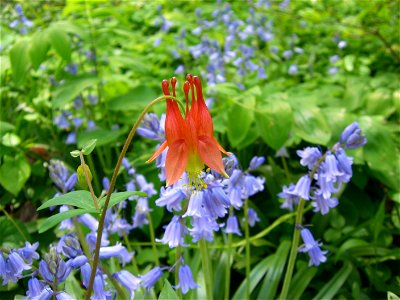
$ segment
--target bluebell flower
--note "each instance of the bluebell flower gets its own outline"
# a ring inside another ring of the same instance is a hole
[[[149,222],[147,216],[148,212],[150,212],[150,211],[147,198],[139,197],[137,200],[137,204],[135,209],[135,213],[133,217],[133,228],[141,227]]]
[[[252,196],[261,191],[263,191],[264,187],[265,179],[262,177],[256,177],[250,174],[246,174],[243,178],[242,180],[243,184],[242,193],[242,199],[245,199]]]
[[[181,245],[185,246],[184,242],[185,228],[183,224],[181,222],[181,217],[177,216],[174,216],[170,222],[166,227],[165,233],[162,239],[156,239],[157,242],[160,242],[164,244],[168,244],[170,248],[174,248],[180,245]]]
[[[291,50],[287,50],[283,52],[282,55],[285,59],[288,59],[292,57],[293,55],[293,51]]]
[[[97,128],[97,127],[94,121],[93,120],[89,120],[87,124],[87,130],[90,131],[91,131]]]
[[[347,42],[342,40],[338,42],[338,47],[339,49],[343,49],[347,46]]]
[[[107,177],[103,177],[102,182],[103,189],[107,192],[108,192],[110,185],[110,181]]]
[[[15,5],[14,9],[19,16],[23,16],[24,15],[22,7],[19,3]]]
[[[69,234],[62,236],[58,243],[56,247],[57,252],[60,253],[69,258],[73,258],[83,253],[80,244],[78,240],[74,234]]]
[[[94,95],[90,94],[87,96],[87,98],[90,104],[95,105],[98,103],[98,97]]]
[[[247,217],[248,223],[250,227],[254,227],[255,223],[260,221],[260,220],[257,214],[254,209],[250,208],[249,208],[247,212]]]
[[[32,267],[28,264],[27,264],[16,250],[12,250],[8,256],[7,260],[5,261],[2,253],[0,251],[0,266],[1,270],[0,273],[3,279],[3,286],[9,282],[17,282],[22,276],[23,270],[30,270]]]
[[[134,294],[136,290],[140,285],[141,279],[133,275],[129,272],[125,270],[122,270],[118,272],[113,274],[112,277],[114,278],[126,288],[130,293],[130,300],[134,299]]]
[[[140,127],[137,129],[137,133],[142,136],[146,138],[147,138],[160,141],[164,141],[165,139],[165,133],[163,128],[163,124],[161,124],[161,119],[160,117],[160,122],[156,114],[152,113],[147,113],[149,114],[146,114],[142,122]]]
[[[276,152],[275,157],[284,157],[289,158],[289,154],[286,148],[287,147],[282,147]]]
[[[344,150],[345,149],[339,148],[336,152],[335,154],[337,161],[338,166],[339,170],[344,174],[338,179],[343,182],[349,182],[352,176],[352,168],[353,158],[347,156]]]
[[[63,193],[67,193],[73,189],[77,182],[77,177],[76,173],[74,173],[70,176],[68,176],[68,171],[65,165],[62,161],[56,160],[50,160],[50,164],[48,168],[50,177],[55,184]]]
[[[33,244],[33,245],[28,242],[25,242],[25,247],[18,249],[18,252],[20,255],[27,263],[32,264],[33,260],[35,259],[35,260],[39,259],[39,255],[36,251],[37,247],[38,249],[39,243],[37,242]]]
[[[203,200],[204,192],[202,191],[194,191],[191,195],[189,200],[189,204],[187,210],[183,216],[182,217],[192,216],[201,217],[205,214],[205,210],[203,206]]]
[[[300,178],[295,187],[293,190],[288,192],[292,194],[292,195],[297,196],[306,200],[309,200],[310,195],[310,191],[311,181],[309,177],[309,175],[305,175]]]
[[[296,204],[298,204],[300,197],[296,195],[293,194],[294,188],[295,190],[295,186],[292,182],[289,186],[290,187],[285,186],[283,187],[283,191],[277,195],[280,198],[285,199],[285,200],[280,207],[284,209],[288,209],[291,211],[293,211],[293,206]]]
[[[214,236],[214,231],[218,231],[220,227],[216,222],[215,219],[212,218],[208,216],[204,216],[199,218],[197,217],[192,217],[192,228],[189,229],[190,235],[192,236],[192,240],[194,243],[200,240],[200,239],[204,239],[208,241],[212,241]]]
[[[295,53],[299,54],[303,54],[304,52],[304,50],[302,48],[296,47],[295,46],[294,51]]]
[[[266,79],[267,77],[266,72],[265,74],[265,69],[262,67],[261,66],[258,70],[258,75],[257,75],[259,79]]]
[[[108,228],[109,232],[112,233],[118,233],[119,236],[121,236],[125,233],[128,234],[133,227],[125,220],[127,219],[119,218],[118,214],[115,214],[115,215],[111,224]]]
[[[178,271],[179,279],[179,284],[175,287],[177,288],[181,288],[183,294],[186,294],[189,290],[190,289],[194,289],[199,287],[194,281],[192,273],[190,267],[184,264],[179,267],[179,273]]]
[[[179,74],[180,75],[185,73],[184,65],[180,64],[175,70],[174,72],[175,74]]]
[[[365,145],[367,143],[367,139],[366,138],[359,126],[357,122],[353,122],[353,123],[346,127],[345,129],[341,135],[339,142],[345,146],[345,148],[351,149],[355,149]]]
[[[300,163],[302,166],[306,166],[309,168],[308,169],[312,170],[314,166],[319,159],[322,155],[321,151],[318,148],[314,147],[307,147],[303,150],[297,150],[296,154],[300,157],[301,157]]]
[[[84,286],[85,287],[87,288],[88,286],[91,274],[91,268],[89,264],[90,263],[86,263],[80,267],[80,269],[82,277],[82,282]]]
[[[28,289],[26,293],[27,297],[26,299],[48,300],[52,298],[53,292],[49,286],[44,284],[43,282],[38,280],[38,279],[34,277],[28,280]]]
[[[95,219],[92,215],[88,214],[83,214],[79,216],[78,215],[77,219],[79,222],[89,228],[92,232],[96,232],[98,228],[99,223],[97,219]]]
[[[58,228],[61,230],[69,230],[73,228],[74,224],[73,225],[73,220],[70,218],[67,219],[62,221],[59,226]],[[61,213],[69,210],[69,207],[66,205],[61,205],[59,209],[60,214]]]
[[[292,64],[292,66],[291,64],[288,70],[288,74],[290,75],[294,75],[297,74],[298,70],[298,66],[296,64]]]
[[[254,170],[261,166],[265,161],[265,157],[262,157],[254,156],[250,162],[249,166],[249,170]]]
[[[208,189],[204,191],[205,194],[203,199],[203,203],[205,210],[209,216],[213,217],[211,218],[223,217],[225,216],[230,205],[230,201],[227,194],[223,189],[222,186],[215,183],[208,184]]]
[[[318,171],[314,176],[314,177],[317,181],[317,185],[319,186],[319,189],[325,199],[331,198],[331,194],[336,192],[340,189],[339,188],[334,186],[334,182],[335,181],[329,180],[327,180],[331,178],[329,176],[328,178],[324,172],[324,163],[322,163]]]
[[[338,57],[340,56],[336,54],[332,56],[329,58],[330,63],[334,64],[335,63],[339,60],[340,57]]]
[[[169,187],[166,189],[162,186],[160,193],[160,197],[159,199],[155,201],[156,205],[162,207],[166,206],[166,207],[169,212],[176,211],[180,211],[181,209],[181,203],[185,198],[186,200],[187,196],[185,192],[180,188],[175,188]]]
[[[334,67],[329,67],[328,72],[329,75],[334,75],[338,73],[339,71],[339,69],[337,67],[333,66]]]
[[[86,235],[86,241],[89,247],[90,251],[94,251],[96,244],[97,236],[97,232],[92,232]],[[110,241],[108,239],[108,235],[106,231],[103,231],[102,237],[101,240],[101,247],[105,247],[109,245],[110,243]]]
[[[306,228],[302,228],[304,229],[301,229],[301,236],[304,243],[299,249],[299,252],[306,252],[308,253],[310,257],[309,266],[316,265],[314,266],[319,266],[320,263],[324,263],[327,260],[325,255],[326,255],[328,251],[323,251],[320,249],[321,243],[316,242],[310,231]]]
[[[228,233],[236,234],[240,236],[242,235],[239,228],[238,221],[236,216],[233,215],[228,218],[226,227],[225,232]]]
[[[80,255],[75,257],[67,261],[67,262],[69,265],[71,267],[76,269],[81,267],[88,262],[88,258],[84,255]]]
[[[310,197],[314,200],[311,204],[314,208],[313,212],[321,212],[322,216],[328,213],[330,209],[336,207],[338,204],[338,200],[335,198],[325,198],[321,190],[316,190],[313,197]]]
[[[336,158],[331,152],[327,151],[326,157],[324,161],[321,165],[322,171],[328,182],[335,182],[337,181],[337,177],[344,175],[343,174],[340,170],[339,172],[338,163]]]
[[[141,286],[147,290],[148,293],[150,290],[155,284],[162,276],[162,272],[160,267],[156,267],[154,268],[144,275],[140,277],[141,279]]]
[[[99,257],[102,259],[107,259],[111,257],[118,257],[122,264],[124,265],[132,260],[133,254],[133,253],[128,252],[128,250],[123,246],[119,243],[115,244],[117,245],[106,247],[100,247]]]
[[[140,191],[146,193],[148,198],[152,197],[152,196],[157,194],[156,190],[154,188],[154,184],[152,183],[148,183],[144,176],[140,174],[136,175],[136,181],[138,184],[140,188]]]
[[[67,277],[70,274],[71,270],[70,266],[63,260],[61,258],[56,252],[55,248],[51,248],[49,253],[45,254],[45,258],[39,262],[39,272],[44,280],[50,283],[55,283],[59,284],[63,282]]]
[[[234,208],[239,209],[243,206],[243,202],[241,193],[242,176],[243,174],[241,170],[235,169],[230,176],[230,178],[226,180],[228,184],[227,190],[228,192],[228,196],[230,200],[231,204]]]
[[[3,278],[3,285],[7,284],[7,283],[6,279],[7,275],[6,261],[1,250],[0,251],[0,277]]]
[[[91,300],[110,300],[112,299],[112,295],[110,291],[106,291],[105,288],[105,284],[103,275],[101,272],[97,272],[97,273],[94,280],[93,290],[94,294],[92,295]]]
[[[55,296],[57,300],[75,300],[75,298],[67,293],[63,291],[59,292],[57,292]]]
[[[69,64],[63,69],[67,72],[73,75],[76,75],[78,71],[78,65],[74,63],[71,63]]]
[[[65,144],[68,145],[72,145],[77,143],[77,139],[76,134],[75,132],[70,132],[67,136],[66,141],[65,139]]]

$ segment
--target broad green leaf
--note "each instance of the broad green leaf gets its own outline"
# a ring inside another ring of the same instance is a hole
[[[343,267],[334,275],[332,279],[323,286],[320,290],[320,292],[312,299],[315,300],[324,299],[328,300],[333,298],[345,282],[349,276],[352,270],[353,269],[351,264],[349,263],[345,263]]]
[[[386,88],[380,88],[368,94],[366,98],[366,108],[369,115],[380,115],[388,117],[397,110],[394,104],[394,100],[392,96],[392,91]]]
[[[274,259],[270,268],[267,273],[265,277],[259,293],[257,299],[261,300],[264,299],[275,299],[277,295],[276,294],[278,286],[280,282],[283,271],[286,264],[287,257],[291,246],[291,241],[283,241],[278,248],[274,255]]]
[[[46,231],[60,223],[65,220],[76,216],[91,212],[90,210],[82,209],[73,209],[71,210],[65,211],[52,216],[48,218],[43,222],[39,225],[38,232],[42,233]]]
[[[81,147],[89,141],[95,139],[97,140],[96,144],[98,147],[104,145],[106,145],[115,141],[124,133],[124,129],[116,130],[108,130],[100,128],[98,128],[91,131],[89,131],[79,132],[77,136],[78,143],[78,147]]]
[[[84,298],[85,290],[81,288],[81,284],[80,283],[75,277],[76,276],[68,276],[65,281],[65,291],[75,299],[82,299]]]
[[[327,145],[331,137],[331,130],[321,110],[317,107],[299,107],[294,113],[294,130],[296,134],[304,140],[311,143],[322,145]]]
[[[292,110],[289,104],[283,101],[279,101],[272,104],[267,104],[262,106],[256,110],[256,123],[258,127],[259,134],[267,145],[278,151],[285,143],[289,137],[289,134],[292,128],[293,121],[293,117]]]
[[[70,38],[66,32],[64,30],[57,26],[53,26],[48,29],[48,40],[53,47],[60,56],[67,62],[69,62],[71,58],[71,42]]]
[[[370,245],[366,241],[359,239],[350,239],[346,241],[340,246],[340,247],[336,255],[338,257],[344,253],[354,248],[362,246],[366,246]]]
[[[91,140],[90,140],[82,146],[82,153],[85,155],[89,155],[94,149],[96,145],[97,139],[93,139]]]
[[[16,134],[12,133],[6,133],[1,139],[1,143],[6,146],[9,147],[14,147],[19,145],[21,141],[21,139]]]
[[[98,211],[95,208],[91,194],[89,191],[81,190],[73,191],[51,199],[42,204],[37,210],[41,210],[47,208],[51,206],[62,205],[66,205],[75,206],[80,208],[89,210],[94,213]]]
[[[14,130],[15,126],[9,123],[8,122],[0,121],[0,135],[2,135],[7,132],[10,131]]]
[[[25,81],[30,63],[29,52],[29,45],[27,40],[20,40],[11,48],[10,53],[10,58],[12,69],[13,80],[16,85],[22,85]]]
[[[25,225],[17,219],[14,219],[12,223],[6,216],[0,216],[0,245],[10,244],[14,246],[18,246],[23,245],[25,241],[29,240],[30,236]],[[13,222],[15,222],[18,226],[18,230],[16,227]]]
[[[400,298],[399,296],[398,296],[394,293],[390,291],[388,291],[387,294],[387,300],[399,300]]]
[[[142,197],[147,197],[147,194],[143,192],[137,191],[134,191],[130,192],[125,192],[113,193],[110,198],[109,205],[108,203],[108,208],[110,208],[128,198],[135,195],[135,196]],[[107,197],[103,197],[100,201],[100,207],[102,208],[104,205],[106,198]]]
[[[31,170],[30,166],[22,155],[14,159],[6,161],[0,168],[0,183],[4,188],[15,196],[17,196],[20,191],[30,176]]]
[[[257,264],[251,271],[250,274],[250,293],[254,290],[257,285],[261,280],[264,276],[268,270],[273,264],[274,260],[274,255],[270,255]],[[246,279],[244,279],[237,290],[232,298],[232,300],[238,300],[245,299],[246,297]]]
[[[227,130],[228,138],[232,146],[235,147],[240,144],[242,140],[246,137],[254,118],[255,96],[250,96],[245,98],[241,98],[236,102],[231,105],[229,109],[228,114]]]
[[[78,150],[74,150],[70,152],[70,155],[73,157],[79,157],[80,155],[80,151]]]
[[[37,70],[42,62],[44,61],[50,48],[50,44],[48,40],[48,32],[46,31],[39,31],[33,36],[29,50],[30,57],[32,64],[33,69]]]
[[[317,273],[318,269],[317,267],[310,267],[306,264],[304,264],[304,267],[299,270],[294,276],[289,290],[288,299],[300,299],[303,293],[315,275]]]
[[[163,288],[160,293],[158,300],[172,300],[176,299],[178,300],[179,298],[176,293],[167,279],[165,279]]]
[[[55,89],[54,93],[54,97],[52,103],[53,108],[58,108],[62,106],[75,99],[82,91],[91,86],[95,86],[98,82],[98,78],[94,77],[81,76],[70,80]]]
[[[157,97],[156,93],[153,89],[146,85],[139,85],[127,93],[109,100],[107,104],[108,109],[115,111],[125,111],[129,110],[140,111],[148,104]]]
[[[237,149],[240,150],[245,148],[245,147],[249,146],[254,143],[257,138],[259,137],[259,133],[257,128],[256,127],[254,123],[253,126],[248,130],[247,134],[239,145],[237,145]]]

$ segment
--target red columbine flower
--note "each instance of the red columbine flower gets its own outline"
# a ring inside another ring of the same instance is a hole
[[[147,162],[151,162],[156,158],[168,147],[169,149],[167,154],[165,166],[166,170],[166,183],[168,187],[177,181],[185,170],[189,173],[189,178],[192,182],[196,182],[196,180],[203,169],[205,164],[216,172],[228,177],[224,169],[221,152],[228,154],[219,144],[213,136],[213,126],[212,119],[204,100],[200,78],[189,74],[183,88],[186,99],[186,108],[185,117],[183,117],[176,102],[171,99],[167,99],[167,106],[165,126],[166,140],[151,157]],[[168,80],[163,80],[162,85],[163,92],[166,96],[170,95]],[[176,92],[175,88],[177,80],[174,76],[171,80],[173,95],[176,98]],[[192,99],[190,110],[189,107],[189,94],[190,90]]]

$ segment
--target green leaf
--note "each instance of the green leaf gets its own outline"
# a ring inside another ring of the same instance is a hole
[[[95,139],[97,140],[96,144],[98,147],[101,146],[106,145],[115,141],[124,133],[124,129],[116,130],[108,130],[100,128],[91,131],[79,132],[77,136],[78,143],[78,147],[82,147],[85,144],[90,140]]]
[[[66,32],[62,29],[57,26],[58,27],[54,26],[48,29],[48,39],[50,43],[59,55],[67,62],[69,62],[71,57],[71,42],[70,38]]]
[[[17,224],[19,228],[22,232],[22,234],[21,234],[12,222],[5,216],[1,216],[0,219],[0,245],[4,246],[6,243],[11,244],[14,246],[18,246],[24,243],[26,240],[24,236],[29,239],[29,237],[30,237],[25,225],[17,219],[12,220]]]
[[[29,177],[30,177],[31,169],[25,158],[22,155],[14,159],[6,161],[0,168],[0,183],[4,188],[15,196],[17,196],[20,191]]]
[[[30,57],[32,64],[33,69],[37,70],[40,65],[45,59],[50,48],[50,44],[48,38],[48,32],[46,31],[39,31],[33,36],[29,50]]]
[[[6,133],[1,139],[1,143],[6,146],[9,147],[14,147],[19,145],[21,141],[21,139],[16,134],[12,133]]]
[[[14,83],[18,86],[23,84],[25,81],[30,62],[29,55],[29,49],[27,40],[21,40],[12,47],[10,51],[10,58]]]
[[[299,107],[294,113],[294,130],[296,134],[304,140],[316,144],[323,145],[327,145],[331,137],[331,131],[329,125],[326,120],[321,110],[317,107]]]
[[[273,264],[274,260],[274,255],[270,255],[257,264],[251,271],[250,274],[250,293],[254,290],[257,285],[261,280],[264,276],[268,270]],[[232,300],[238,300],[245,299],[246,297],[246,280],[242,281],[242,282],[232,298]]]
[[[348,251],[354,248],[357,248],[363,246],[369,246],[368,242],[365,241],[360,239],[349,239],[342,244],[337,252],[336,257],[340,257],[343,253]]]
[[[10,131],[14,130],[15,128],[15,126],[7,122],[1,121],[0,122],[0,135],[2,135],[7,132]]]
[[[168,300],[179,299],[179,298],[176,293],[167,279],[165,279],[163,288],[160,293],[158,300]]]
[[[66,205],[75,206],[80,208],[89,210],[92,212],[96,213],[97,211],[95,208],[92,197],[90,192],[83,190],[79,190],[77,191],[73,191],[51,199],[42,204],[37,210],[41,210],[47,208],[51,206],[62,205]]]
[[[98,82],[98,78],[94,77],[81,76],[73,79],[56,88],[54,92],[54,97],[52,103],[53,108],[58,108],[65,104],[66,104],[76,98],[82,91],[91,86],[95,86]]]
[[[275,299],[278,286],[286,263],[287,257],[289,253],[291,242],[289,241],[283,241],[280,245],[275,254],[274,253],[274,258],[272,264],[265,277],[259,293],[257,299]]]
[[[285,143],[289,137],[289,134],[292,128],[293,121],[293,117],[292,110],[289,104],[283,101],[279,101],[272,104],[268,104],[264,105],[257,109],[256,116],[256,123],[258,127],[259,134],[267,145],[278,151]]]
[[[48,218],[39,225],[38,232],[42,233],[46,231],[55,226],[64,220],[80,215],[87,213],[88,213],[92,212],[86,209],[73,209],[71,210],[65,211],[52,216]]]
[[[255,96],[250,96],[245,98],[241,98],[238,102],[233,103],[230,107],[228,113],[227,130],[228,138],[232,146],[235,147],[240,144],[242,140],[246,137],[254,118]]]
[[[314,300],[324,299],[328,300],[333,298],[345,282],[349,276],[352,270],[352,268],[351,264],[347,263],[345,263],[343,267],[339,270],[331,280],[324,285],[320,291],[313,299]]]
[[[74,150],[70,152],[70,155],[73,157],[79,157],[80,155],[80,151],[78,150]]]
[[[149,103],[157,97],[156,93],[153,89],[146,85],[139,85],[125,94],[111,99],[107,103],[108,109],[114,111],[125,111],[129,110],[140,111]]]
[[[111,195],[109,203],[108,208],[110,208],[128,198],[135,195],[139,197],[147,197],[147,194],[143,192],[137,191],[134,191],[130,192],[124,192],[114,193]],[[102,208],[104,205],[106,197],[103,197],[100,201],[100,207]]]
[[[65,291],[75,299],[83,299],[84,297],[85,291],[81,288],[81,284],[79,282],[75,277],[76,276],[68,276],[65,281]]]
[[[86,143],[83,145],[82,149],[82,153],[85,155],[89,155],[94,149],[96,145],[97,139],[93,139],[91,140],[90,140]]]
[[[304,267],[297,272],[294,276],[291,284],[288,296],[288,299],[300,299],[303,293],[319,269],[315,267],[310,267],[306,264],[304,264]]]

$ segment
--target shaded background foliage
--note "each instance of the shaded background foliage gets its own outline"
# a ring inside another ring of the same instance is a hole
[[[32,241],[40,240],[40,248],[45,249],[56,237],[51,234],[38,234],[37,228],[46,213],[36,213],[36,208],[54,195],[54,190],[45,167],[48,159],[57,158],[67,162],[72,171],[77,165],[68,153],[93,138],[99,139],[92,160],[88,162],[94,175],[95,191],[100,192],[100,178],[111,175],[116,158],[129,128],[145,105],[160,93],[160,80],[176,75],[182,83],[185,72],[199,74],[203,79],[219,139],[226,148],[235,153],[245,167],[254,155],[267,156],[267,164],[259,170],[266,179],[266,191],[250,199],[261,220],[251,233],[256,234],[282,214],[277,196],[283,186],[304,174],[294,151],[310,144],[326,147],[335,143],[344,127],[357,120],[368,138],[368,145],[351,153],[355,158],[354,177],[341,196],[340,205],[325,216],[306,214],[307,223],[314,224],[313,233],[324,242],[329,252],[328,262],[318,268],[308,268],[305,258],[300,255],[290,297],[317,298],[383,298],[388,290],[400,295],[399,258],[400,201],[399,134],[400,92],[399,85],[399,5],[397,1],[325,1],[176,2],[79,1],[45,1],[22,4],[25,20],[15,9],[16,1],[2,3],[1,38],[1,110],[0,137],[1,141],[0,194],[3,214],[0,218],[0,245],[18,245],[23,241],[4,214],[9,213]],[[286,223],[264,238],[255,240],[252,249],[252,273],[253,295],[274,295],[279,286],[289,248],[292,224]],[[128,156],[133,165],[160,189],[155,166],[143,164],[156,145],[137,136]],[[235,255],[235,278],[243,280],[243,249],[238,248]],[[164,211],[151,202],[159,234],[162,230]],[[215,271],[223,277],[224,257],[215,249]],[[130,235],[133,242],[148,241],[148,232],[144,229]],[[137,260],[140,264],[151,260],[151,252],[144,248]],[[231,293],[238,299],[245,288],[233,286]],[[166,109],[160,104],[154,110],[159,115]],[[168,249],[160,247],[161,256],[168,257]],[[12,293],[23,293],[21,287],[14,285]],[[275,156],[286,148],[289,157]],[[126,177],[120,177],[118,184],[122,188]]]

